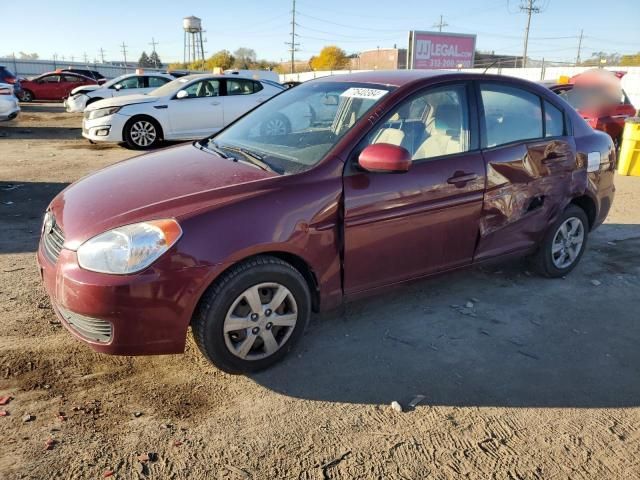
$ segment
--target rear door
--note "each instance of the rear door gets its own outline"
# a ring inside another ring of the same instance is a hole
[[[61,98],[65,98],[68,97],[72,90],[77,87],[87,83],[84,78],[75,75],[65,74],[61,74],[60,90]]]
[[[356,151],[344,174],[344,288],[348,295],[467,264],[472,261],[477,238],[485,181],[485,169],[479,145],[473,92],[467,82],[428,88],[413,95],[393,109],[380,124],[372,130]],[[356,166],[357,156],[362,149],[371,143],[390,143],[407,149],[414,160],[408,172],[401,174],[364,172]]]
[[[487,81],[478,83],[481,118],[483,155],[487,171],[487,186],[480,225],[480,232],[476,260],[481,260],[502,254],[534,248],[549,225],[564,208],[574,194],[573,189],[584,183],[573,177],[576,166],[575,142],[569,134],[565,115],[561,107],[524,88],[504,83]]]
[[[167,83],[172,80],[165,77],[154,75],[143,76],[143,85],[139,92],[145,94]]]
[[[224,109],[223,97],[221,95],[221,81],[217,79],[204,79],[192,83],[183,89],[187,92],[188,96],[184,98],[175,97],[168,102],[169,121],[171,130],[169,136],[176,138],[199,138],[214,133],[223,127]]]

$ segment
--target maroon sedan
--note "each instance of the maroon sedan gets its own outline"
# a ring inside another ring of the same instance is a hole
[[[47,73],[30,80],[21,80],[22,90],[20,99],[25,102],[29,102],[35,100],[62,100],[68,97],[71,91],[78,86],[87,85],[97,85],[98,81],[76,73],[60,71]]]
[[[278,95],[210,138],[140,156],[97,172],[68,187],[52,201],[46,212],[38,258],[44,282],[56,311],[69,331],[99,352],[128,355],[182,353],[189,325],[204,356],[227,372],[249,372],[264,368],[281,358],[300,339],[312,311],[331,309],[347,299],[374,294],[397,284],[510,255],[530,256],[538,271],[551,278],[565,275],[575,267],[584,252],[589,232],[604,221],[613,199],[615,155],[610,136],[593,130],[567,103],[544,87],[518,79],[487,75],[410,71],[346,74],[312,81]],[[320,125],[309,122],[309,99],[317,103],[319,94],[334,119]],[[291,129],[266,136],[263,123],[285,117]]]

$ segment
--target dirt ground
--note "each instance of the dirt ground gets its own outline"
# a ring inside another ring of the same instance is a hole
[[[529,273],[523,261],[464,271],[424,281],[314,318],[300,347],[282,364],[251,377],[225,375],[203,361],[190,338],[186,355],[157,357],[112,357],[96,354],[68,334],[54,316],[39,279],[34,256],[42,214],[50,199],[64,186],[90,172],[136,154],[119,146],[92,146],[80,137],[80,115],[65,114],[59,105],[36,104],[25,106],[19,121],[0,125],[0,396],[15,397],[3,407],[10,415],[0,418],[0,479],[97,479],[113,471],[113,478],[192,479],[388,479],[458,478],[499,479],[640,479],[640,317],[637,304],[640,290],[640,178],[617,177],[618,197],[606,224],[594,233],[580,266],[566,279],[547,280]],[[388,405],[395,400],[406,406],[417,394],[426,396],[414,409],[398,413]],[[152,460],[140,464],[138,455],[151,452]]]

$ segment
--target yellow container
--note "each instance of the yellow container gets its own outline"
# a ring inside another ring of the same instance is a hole
[[[620,175],[631,176],[640,176],[640,117],[628,118],[625,125],[617,170]]]

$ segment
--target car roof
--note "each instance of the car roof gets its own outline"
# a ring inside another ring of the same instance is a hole
[[[213,74],[205,73],[203,74],[191,74],[187,75],[177,78],[177,80],[185,80],[189,81],[197,79],[203,79],[207,78],[218,79],[231,79],[236,80],[240,79],[249,80],[260,82],[265,81],[261,79],[254,79],[240,76],[231,74]]]

